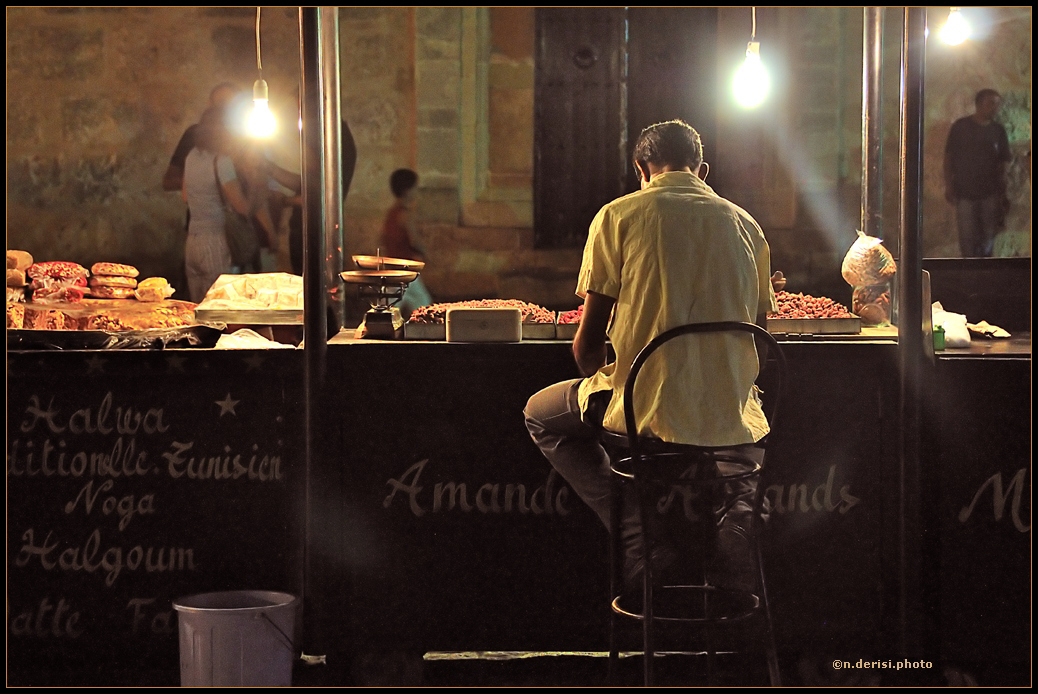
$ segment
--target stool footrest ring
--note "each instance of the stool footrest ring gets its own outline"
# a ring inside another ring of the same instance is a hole
[[[664,585],[653,589],[656,595],[653,621],[700,624],[724,624],[737,622],[749,618],[762,609],[760,597],[749,591],[723,588],[710,585]],[[640,600],[632,598],[633,605],[626,604],[625,595],[621,594],[614,597],[611,603],[612,610],[618,615],[644,621]]]

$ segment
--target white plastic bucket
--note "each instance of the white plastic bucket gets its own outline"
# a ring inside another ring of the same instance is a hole
[[[293,662],[297,656],[296,639],[299,599],[287,593],[266,591],[230,591],[200,594],[175,600],[172,605],[178,613],[180,652],[181,686],[291,686]]]

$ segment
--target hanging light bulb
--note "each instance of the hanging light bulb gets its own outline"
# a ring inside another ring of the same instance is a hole
[[[940,35],[942,40],[951,45],[959,45],[969,38],[971,31],[969,23],[963,15],[958,7],[951,7],[948,19],[941,31]]]
[[[269,107],[268,86],[265,80],[259,78],[254,84],[254,90],[253,109],[249,117],[248,129],[250,134],[255,137],[262,138],[270,137],[276,130],[276,120]]]
[[[733,85],[733,90],[736,101],[741,106],[748,109],[755,108],[765,101],[770,90],[770,77],[760,58],[760,45],[755,36],[756,29],[755,6],[751,11],[752,20],[751,39],[747,47],[745,60],[736,72]]]
[[[260,34],[260,18],[261,8],[257,6],[256,29],[256,43],[257,65],[259,77],[254,84],[253,97],[253,108],[248,120],[248,131],[251,136],[258,138],[270,138],[276,130],[276,120],[269,107],[269,96],[268,85],[262,77],[262,68]]]

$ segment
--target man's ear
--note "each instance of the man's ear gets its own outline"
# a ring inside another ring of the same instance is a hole
[[[649,183],[650,177],[645,167],[642,162],[635,161],[635,166],[639,173],[639,177],[641,182]]]

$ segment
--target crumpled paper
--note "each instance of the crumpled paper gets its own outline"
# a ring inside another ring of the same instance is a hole
[[[987,321],[981,321],[975,324],[971,323],[967,323],[967,327],[969,331],[989,338],[1007,338],[1012,337],[1010,333],[1001,327],[989,324]]]

